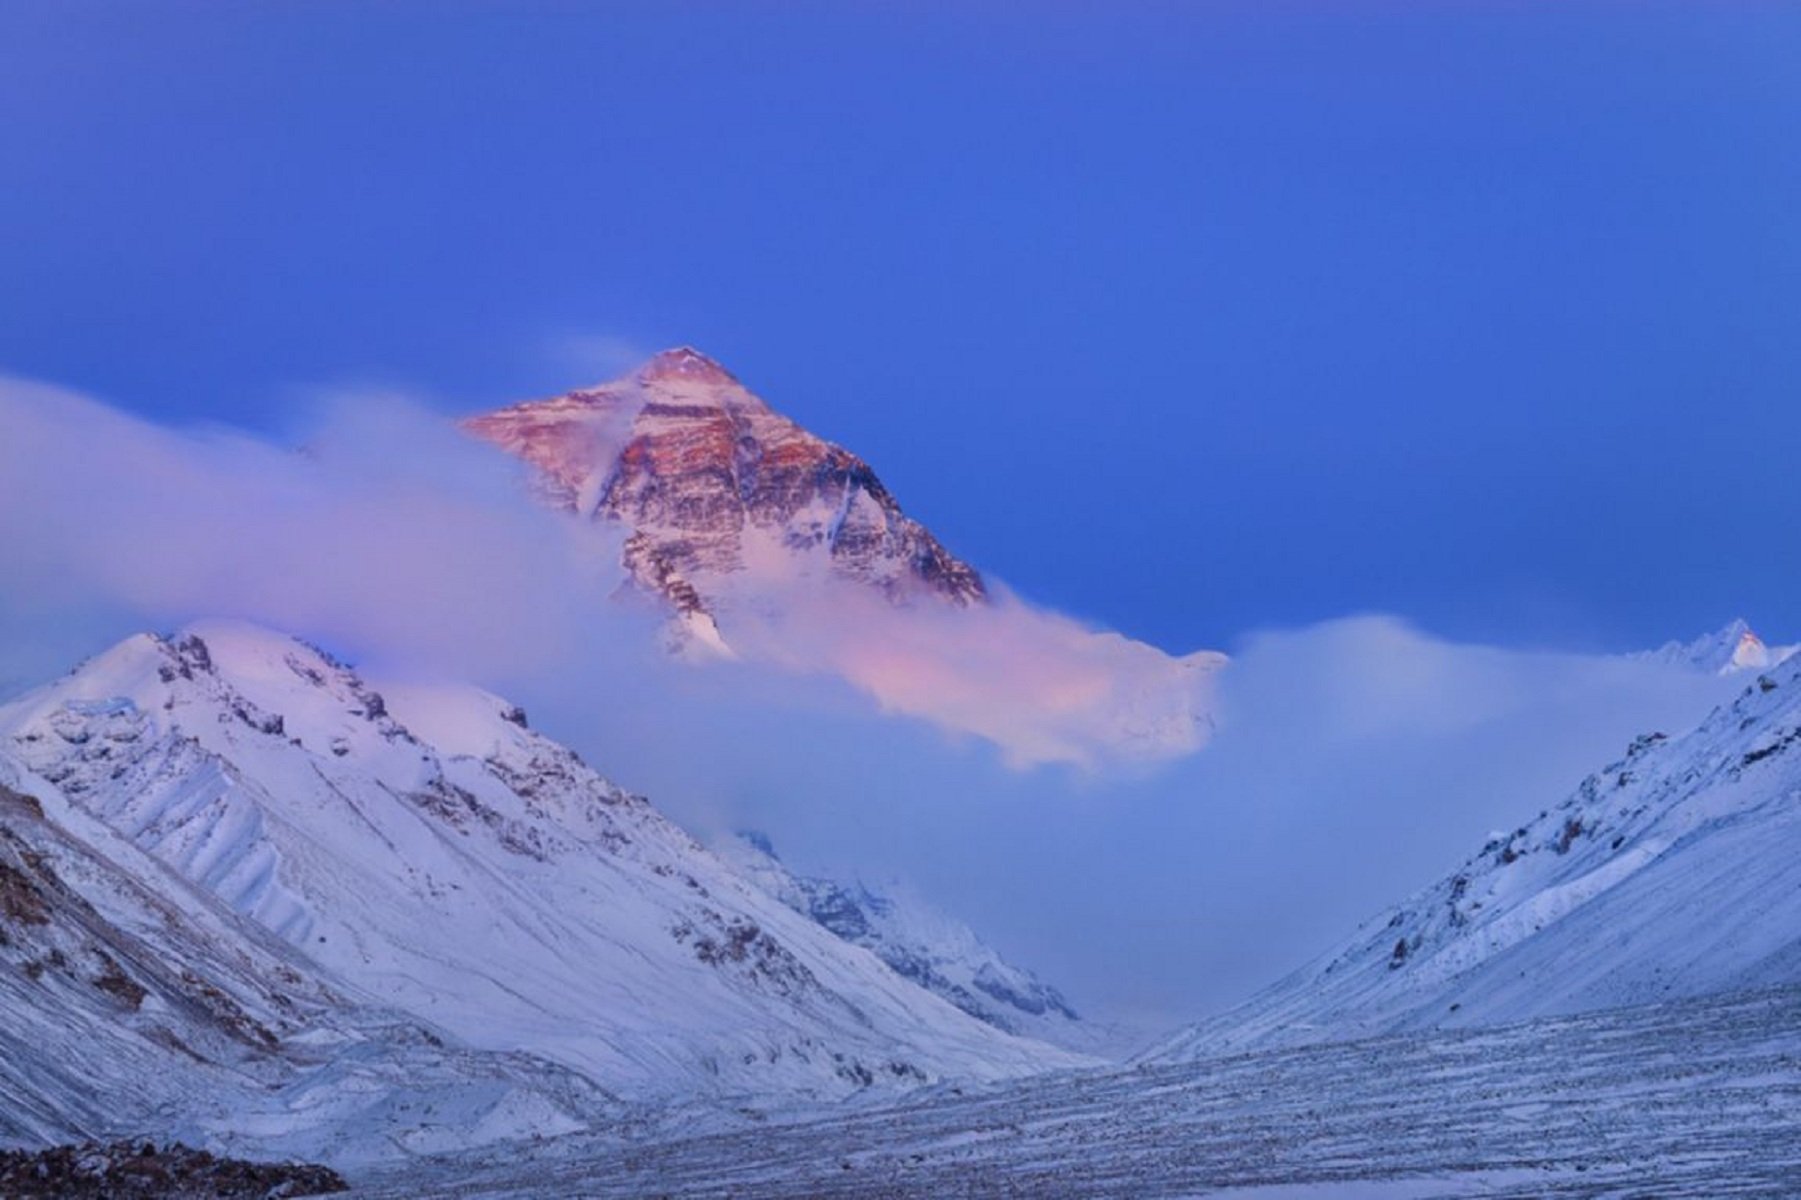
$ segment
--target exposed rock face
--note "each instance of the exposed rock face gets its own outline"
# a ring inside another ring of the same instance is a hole
[[[631,377],[546,400],[518,404],[465,422],[467,430],[523,458],[538,469],[544,499],[563,509],[621,523],[628,530],[623,563],[636,581],[688,616],[712,614],[722,580],[736,574],[823,568],[878,589],[898,602],[923,597],[959,606],[984,602],[987,592],[977,571],[949,553],[925,527],[906,515],[866,462],[776,413],[715,361],[684,347],[659,354]]]
[[[801,675],[835,676],[874,700],[880,709],[990,741],[1015,763],[1133,761],[1185,755],[1205,744],[1213,727],[1213,676],[1225,659],[1208,651],[1181,656],[1034,607],[995,589],[906,514],[864,461],[773,411],[716,363],[690,348],[661,353],[629,378],[471,418],[464,429],[530,463],[538,496],[548,506],[622,534],[620,556],[633,592],[653,597],[674,616],[665,627],[670,651],[686,659],[739,658]]]

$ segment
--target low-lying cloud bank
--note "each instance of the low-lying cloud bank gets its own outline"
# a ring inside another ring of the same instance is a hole
[[[1158,769],[1089,773],[1045,769],[1020,774],[901,736],[820,738],[830,751],[790,755],[778,764],[733,760],[739,779],[707,778],[708,764],[647,764],[665,793],[729,797],[731,821],[774,830],[786,856],[809,865],[857,867],[873,878],[900,873],[1083,1001],[1154,1027],[1217,1011],[1329,948],[1365,917],[1453,869],[1496,829],[1509,829],[1555,803],[1645,731],[1685,731],[1745,682],[1614,656],[1529,652],[1445,642],[1392,617],[1363,616],[1249,637],[1220,676],[1219,730],[1205,751]]]
[[[1643,730],[1684,730],[1735,685],[1662,663],[1451,644],[1381,616],[1248,637],[1217,679],[1217,735],[1208,750],[1159,765],[1096,751],[1094,714],[1120,712],[1120,730],[1156,729],[1167,709],[1133,710],[1133,672],[1168,665],[1108,650],[1083,625],[1017,602],[1013,632],[949,619],[899,623],[857,597],[787,598],[757,626],[749,660],[691,669],[657,651],[656,615],[621,598],[610,530],[545,513],[525,497],[515,465],[420,406],[390,397],[339,397],[314,413],[303,453],[228,430],[170,431],[73,393],[19,381],[0,383],[0,686],[39,682],[124,634],[214,615],[250,619],[320,642],[381,672],[475,680],[525,703],[537,724],[701,832],[762,826],[802,868],[902,875],[1079,999],[1156,1024],[1189,1019],[1234,1000],[1328,945],[1364,915],[1451,867],[1493,828],[1510,827],[1556,800]]]
[[[42,658],[104,630],[170,626],[207,613],[246,618],[336,643],[350,653],[380,653],[399,661],[483,676],[553,668],[620,577],[605,528],[544,520],[521,496],[509,465],[461,438],[442,419],[401,398],[375,395],[321,402],[305,452],[226,430],[169,431],[68,391],[13,380],[0,383],[0,567],[8,578],[0,608],[0,677],[14,678],[58,666]]]

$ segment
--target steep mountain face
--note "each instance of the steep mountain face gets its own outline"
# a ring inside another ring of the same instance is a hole
[[[1573,794],[1511,831],[1496,833],[1455,872],[1360,928],[1349,944],[1281,982],[1238,1009],[1187,1031],[1152,1054],[1167,1059],[1401,1031],[1481,1025],[1801,981],[1801,660],[1792,659],[1775,670],[1756,674],[1740,696],[1683,738],[1645,734],[1618,760],[1583,781]]]
[[[1729,675],[1744,671],[1765,671],[1780,665],[1801,650],[1801,646],[1789,645],[1772,647],[1766,644],[1743,619],[1735,619],[1720,630],[1689,642],[1672,641],[1657,650],[1648,652],[1646,657],[1719,675]]]
[[[172,639],[133,637],[56,683],[0,710],[0,746],[76,814],[274,935],[330,977],[486,1052],[537,1054],[631,1099],[835,1096],[944,1078],[992,1078],[1081,1060],[1047,1046],[1009,1037],[930,995],[753,887],[637,798],[615,788],[567,750],[527,729],[520,710],[475,689],[374,686],[315,648],[250,626],[209,622]]]
[[[748,831],[718,848],[720,854],[771,895],[849,943],[869,949],[899,975],[940,996],[968,1014],[999,1029],[1087,1053],[1105,1054],[1108,1048],[1130,1040],[1130,1032],[1084,1020],[1055,988],[1004,958],[968,927],[898,884],[880,893],[861,883],[845,884],[824,878],[797,874],[779,859],[766,835]]]
[[[689,347],[660,353],[630,378],[540,401],[519,404],[466,422],[466,429],[536,466],[545,499],[562,510],[619,521],[628,531],[623,563],[637,583],[665,598],[698,632],[712,629],[720,584],[729,576],[798,562],[874,588],[895,600],[925,598],[955,605],[980,604],[987,595],[975,569],[951,555],[921,524],[907,517],[867,463],[850,452],[815,436],[774,411],[717,363]]]
[[[356,990],[324,977],[313,962],[217,902],[63,799],[56,789],[0,758],[0,1098],[0,1144],[29,1146],[153,1133],[256,1152],[357,1162],[617,1119],[622,1106],[577,1074],[531,1056],[481,1053],[459,1045],[445,1030],[374,1004]]]

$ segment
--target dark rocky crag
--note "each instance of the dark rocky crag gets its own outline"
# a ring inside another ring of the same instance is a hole
[[[339,1193],[349,1190],[343,1178],[327,1167],[294,1163],[259,1163],[221,1157],[182,1145],[127,1141],[107,1144],[90,1143],[30,1151],[0,1151],[0,1195],[12,1200],[150,1200],[268,1200]]]

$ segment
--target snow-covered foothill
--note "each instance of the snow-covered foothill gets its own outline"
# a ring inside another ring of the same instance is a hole
[[[411,1014],[476,1050],[537,1055],[630,1100],[822,1100],[946,1079],[991,1079],[1084,1061],[1077,1056],[996,1030],[898,976],[868,952],[848,945],[745,880],[639,798],[611,784],[567,749],[531,731],[519,709],[474,687],[377,686],[319,649],[251,625],[205,621],[169,638],[133,636],[62,679],[0,709],[0,749],[86,821],[168,868],[378,1004]]]

